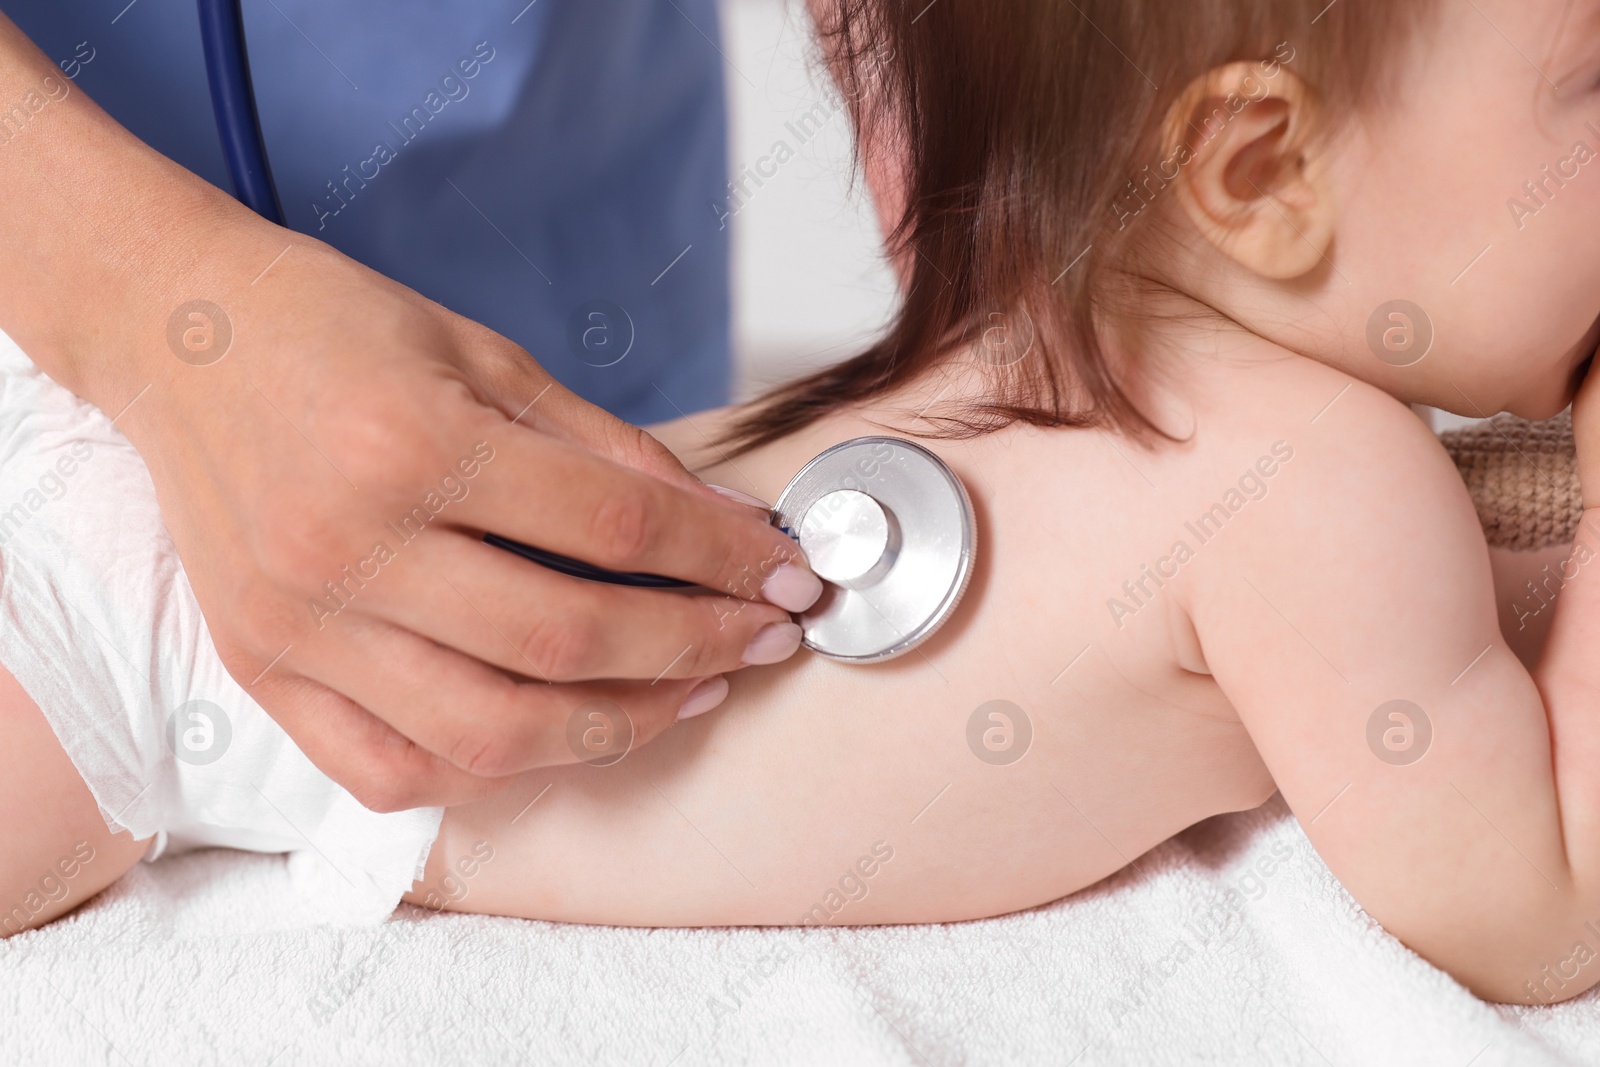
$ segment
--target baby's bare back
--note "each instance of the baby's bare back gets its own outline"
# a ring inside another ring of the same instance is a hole
[[[450,814],[418,899],[478,910],[549,919],[652,925],[918,922],[976,918],[1043,903],[1092,884],[1199,819],[1263,803],[1275,787],[1238,718],[1208,673],[1183,604],[1185,579],[1223,541],[1240,538],[1294,468],[1293,434],[1242,430],[1232,420],[1203,419],[1189,443],[1146,450],[1100,431],[1013,428],[968,441],[924,441],[962,475],[979,516],[979,566],[961,607],[935,638],[895,662],[849,666],[805,654],[786,664],[738,672],[727,704],[607,766],[576,766],[530,773],[503,796]],[[704,437],[718,424],[715,412],[658,431],[709,480],[772,500],[800,465],[832,443],[885,428],[861,416],[836,416],[745,456],[704,465]],[[483,841],[496,853],[467,880],[441,876]],[[879,420],[896,418],[891,402],[869,413]]]

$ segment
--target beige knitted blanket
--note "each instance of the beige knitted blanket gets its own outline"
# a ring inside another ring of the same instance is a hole
[[[1534,423],[1502,413],[1483,423],[1439,434],[1468,488],[1490,546],[1522,551],[1571,544],[1583,509],[1577,473],[1573,432],[1569,414]]]

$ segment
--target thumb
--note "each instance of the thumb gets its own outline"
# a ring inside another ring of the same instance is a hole
[[[709,492],[703,481],[687,470],[674,454],[644,429],[620,419],[552,380],[543,395],[518,420],[523,425],[585,448],[617,463],[691,490]]]
[[[725,505],[730,505],[747,514],[752,512],[764,522],[771,519],[771,506],[745,493],[706,483],[683,465],[674,453],[646,430],[625,422],[569,393],[565,419],[558,416],[564,438],[606,456],[615,462],[707,496]]]
[[[499,409],[511,422],[586,449],[622,465],[727,504],[738,501],[709,487],[682,464],[672,451],[641,427],[630,424],[578,396],[543,369],[525,350],[515,347],[509,358],[492,346],[485,346],[500,357],[475,368],[474,379],[493,383],[479,390],[485,402]]]

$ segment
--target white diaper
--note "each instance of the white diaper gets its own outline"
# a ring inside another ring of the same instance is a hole
[[[150,477],[139,454],[103,414],[44,376],[10,338],[0,335],[0,659],[41,708],[112,829],[155,840],[150,857],[209,845],[291,855],[290,865],[310,917],[336,923],[377,923],[386,918],[421,871],[440,824],[441,808],[376,815],[320,772],[224,669],[160,514]]]

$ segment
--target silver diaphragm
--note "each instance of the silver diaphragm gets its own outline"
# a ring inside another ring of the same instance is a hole
[[[969,496],[956,474],[932,452],[908,440],[885,436],[867,436],[836,444],[813,459],[789,483],[774,506],[774,522],[797,539],[814,572],[827,583],[823,597],[800,618],[805,646],[819,654],[846,662],[872,663],[903,655],[931,636],[954,610],[970,579],[975,556],[976,524]]]

